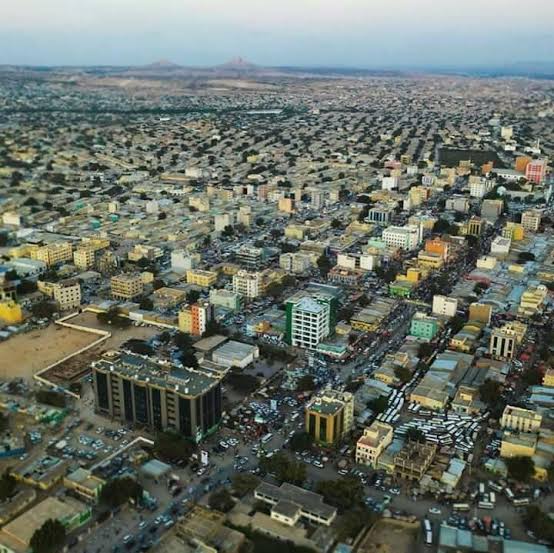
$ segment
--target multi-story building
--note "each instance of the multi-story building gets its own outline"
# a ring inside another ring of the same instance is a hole
[[[430,341],[435,337],[439,330],[438,319],[429,316],[422,312],[416,312],[411,320],[410,331],[410,335]]]
[[[379,457],[386,447],[392,442],[393,434],[393,426],[379,421],[374,421],[369,427],[364,429],[364,433],[358,440],[356,446],[356,463],[370,466],[375,468]]]
[[[500,450],[500,456],[504,458],[519,457],[532,457],[535,455],[538,439],[536,433],[522,433],[518,432],[514,433],[506,430],[502,433],[502,438]]]
[[[123,273],[119,275],[113,276],[110,281],[112,298],[122,300],[132,300],[142,295],[144,288],[143,280],[140,274],[132,273]]]
[[[453,317],[456,315],[458,304],[458,300],[455,298],[451,298],[446,296],[440,295],[434,295],[433,298],[432,310],[433,314],[445,316],[449,317]]]
[[[262,295],[263,286],[263,282],[262,274],[258,272],[249,273],[248,271],[240,270],[233,277],[233,291],[247,298],[255,298]]]
[[[297,274],[303,274],[309,271],[310,267],[314,264],[312,260],[314,256],[301,252],[295,252],[291,253],[284,253],[279,258],[279,266],[288,273]]]
[[[240,265],[245,267],[250,270],[259,270],[262,268],[267,257],[265,249],[246,245],[242,245],[239,249],[236,255],[237,261]]]
[[[482,198],[489,192],[493,189],[495,185],[495,181],[478,176],[470,176],[469,182],[470,192],[470,196],[477,198]]]
[[[518,346],[524,338],[527,328],[525,324],[514,321],[504,325],[503,327],[493,329],[490,340],[489,348],[489,352],[493,357],[503,359],[512,359],[516,353]]]
[[[548,296],[548,288],[541,284],[534,286],[529,286],[523,293],[520,299],[520,303],[518,307],[518,315],[525,317],[530,317],[542,311],[546,300]]]
[[[494,223],[498,218],[502,212],[504,208],[504,204],[503,200],[486,199],[481,202],[481,217],[486,220]]]
[[[214,285],[217,281],[218,276],[217,272],[205,270],[197,269],[191,269],[186,271],[186,277],[187,283],[207,288]]]
[[[71,243],[67,242],[59,242],[43,246],[36,249],[32,249],[30,253],[32,259],[35,259],[44,262],[49,267],[65,262],[71,262],[73,258],[73,248]]]
[[[382,234],[382,239],[388,247],[401,248],[405,250],[413,250],[421,243],[421,235],[420,228],[415,226],[408,226],[402,227],[392,226],[385,229]]]
[[[514,406],[507,405],[504,410],[500,422],[501,427],[510,430],[522,432],[538,432],[542,422],[542,416],[534,411]]]
[[[425,474],[434,458],[437,447],[433,444],[421,443],[412,441],[408,441],[394,457],[394,477],[415,481],[419,481]]]
[[[101,414],[129,423],[147,426],[157,430],[173,430],[194,441],[198,442],[217,428],[221,420],[222,412],[221,377],[212,372],[189,369],[178,369],[172,366],[158,364],[138,356],[121,353],[106,355],[100,360],[93,363],[92,368],[96,410]]]
[[[354,398],[352,394],[348,392],[343,392],[325,389],[310,400],[305,409],[305,424],[306,432],[313,438],[315,442],[323,444],[336,444],[353,428]]]
[[[322,340],[330,335],[330,307],[328,303],[318,301],[309,297],[304,297],[296,301],[288,301],[286,304],[286,335],[290,344],[296,347],[300,347],[310,349],[315,349]]]
[[[54,283],[43,281],[39,281],[37,283],[39,291],[52,298],[57,304],[60,310],[77,309],[81,304],[81,287],[79,282],[74,279],[68,279]]]
[[[171,252],[171,270],[180,273],[184,273],[197,267],[201,260],[200,254],[196,253],[191,254],[185,250],[175,250]]]
[[[10,298],[5,300],[0,300],[0,320],[7,324],[18,324],[24,321],[22,309],[20,305]]]
[[[213,319],[213,305],[207,302],[203,302],[186,306],[182,308],[178,315],[179,329],[183,332],[196,336],[202,336],[206,330],[208,322]]]
[[[542,215],[540,211],[534,210],[527,210],[522,213],[521,224],[525,230],[533,232],[537,232],[539,228],[541,223]]]
[[[96,252],[93,248],[83,247],[76,250],[73,254],[73,262],[75,266],[81,270],[85,271],[94,266],[96,257]]]
[[[545,178],[547,165],[546,160],[532,160],[526,165],[525,172],[525,178],[529,181],[535,184],[541,184]]]
[[[211,289],[209,296],[209,301],[212,305],[217,306],[223,307],[229,309],[233,311],[237,311],[241,306],[241,301],[239,293],[224,289]]]
[[[471,303],[469,307],[469,314],[468,321],[479,322],[489,326],[492,314],[492,306],[488,304],[476,303]]]
[[[511,221],[506,223],[505,227],[502,230],[501,235],[505,238],[509,238],[510,240],[517,241],[523,240],[524,236],[524,229],[522,225]]]

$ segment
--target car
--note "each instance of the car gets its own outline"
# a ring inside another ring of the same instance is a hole
[[[147,521],[141,521],[138,526],[140,530],[141,529],[144,529],[146,527],[147,523]]]
[[[429,508],[429,513],[435,515],[440,515],[442,510],[436,507],[431,507],[433,508]]]

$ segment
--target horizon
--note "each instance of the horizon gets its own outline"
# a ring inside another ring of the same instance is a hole
[[[235,0],[232,6],[222,0],[212,0],[198,7],[189,0],[160,0],[154,8],[149,0],[119,0],[115,3],[104,0],[82,0],[77,11],[70,0],[52,0],[46,3],[36,0],[28,0],[23,4],[9,3],[0,24],[0,65],[33,66],[144,66],[157,59],[168,59],[183,67],[204,67],[222,64],[234,52],[262,67],[317,67],[380,68],[501,66],[516,63],[553,63],[554,35],[549,24],[554,18],[554,3],[543,0],[531,0],[523,13],[517,0],[468,0],[461,5],[453,0],[444,0],[439,11],[434,0],[418,0],[417,5],[410,0],[374,0],[369,7],[363,0],[346,0],[340,5],[323,5],[316,0],[294,0],[269,1],[255,7],[251,0]]]

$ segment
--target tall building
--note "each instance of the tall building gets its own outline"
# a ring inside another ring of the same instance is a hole
[[[538,231],[541,223],[541,219],[542,215],[540,211],[534,210],[527,210],[522,213],[521,224],[524,229],[529,231],[534,232]]]
[[[110,279],[111,287],[111,294],[113,299],[128,300],[132,300],[142,295],[144,288],[143,281],[140,274],[126,273],[122,273],[122,274],[114,276]]]
[[[393,428],[391,425],[375,420],[369,427],[364,429],[364,433],[358,440],[356,446],[356,463],[369,466],[376,468],[378,459],[381,454],[392,441],[393,437]]]
[[[208,371],[188,369],[181,369],[171,366],[157,364],[142,357],[119,352],[115,354],[107,355],[92,364],[93,382],[96,410],[101,414],[129,423],[144,425],[157,430],[173,430],[196,442],[200,441],[216,429],[221,421],[222,411],[221,378]]]
[[[535,184],[541,184],[545,178],[547,165],[545,160],[532,160],[526,165],[525,172],[525,178],[529,181]]]
[[[37,283],[39,291],[52,298],[57,304],[61,311],[72,309],[77,309],[81,304],[81,287],[79,282],[74,279],[67,279],[62,281],[54,283],[43,281],[39,281]]]
[[[507,405],[504,410],[500,422],[500,426],[505,429],[518,431],[521,432],[537,432],[540,428],[542,421],[542,416],[534,411],[518,407]]]
[[[182,332],[188,333],[195,336],[202,336],[206,330],[208,322],[213,319],[213,305],[207,302],[203,302],[186,306],[180,311],[178,316],[179,328]]]
[[[236,255],[239,264],[251,270],[260,270],[263,266],[267,256],[264,248],[260,248],[246,245],[242,245],[239,249]]]
[[[525,324],[515,321],[506,324],[502,327],[493,329],[490,340],[489,348],[489,352],[493,357],[503,359],[510,359],[514,357],[518,347],[525,335],[527,327]]]
[[[263,284],[262,281],[262,274],[258,272],[251,273],[244,270],[239,270],[233,277],[233,291],[244,297],[251,298],[259,297],[262,293]]]
[[[44,262],[49,267],[65,262],[71,262],[73,259],[73,248],[71,243],[67,242],[59,242],[37,248],[37,249],[31,251],[31,258]]]
[[[320,342],[330,334],[330,304],[323,302],[319,302],[310,297],[303,297],[296,301],[287,301],[286,306],[286,339],[292,346],[310,349],[315,349]]]
[[[188,284],[192,284],[206,288],[214,285],[217,281],[218,276],[217,272],[205,270],[197,269],[192,269],[186,271],[186,279]]]
[[[353,428],[354,398],[351,393],[325,389],[310,400],[305,409],[305,424],[306,432],[313,438],[315,442],[323,444],[336,444]]]
[[[382,239],[388,247],[401,248],[405,250],[413,250],[421,243],[421,232],[419,227],[413,226],[397,227],[399,226],[392,226],[385,229],[382,234]]]
[[[458,301],[456,298],[451,298],[446,296],[440,295],[434,295],[433,298],[432,310],[433,314],[445,316],[450,317],[454,317],[457,311]]]

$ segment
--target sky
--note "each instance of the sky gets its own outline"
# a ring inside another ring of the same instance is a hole
[[[372,68],[423,66],[467,66],[504,65],[520,62],[554,62],[554,0],[394,0],[0,0],[0,64],[51,65],[141,65],[164,59],[183,65],[199,66],[220,64],[238,55],[260,65],[337,66]]]

